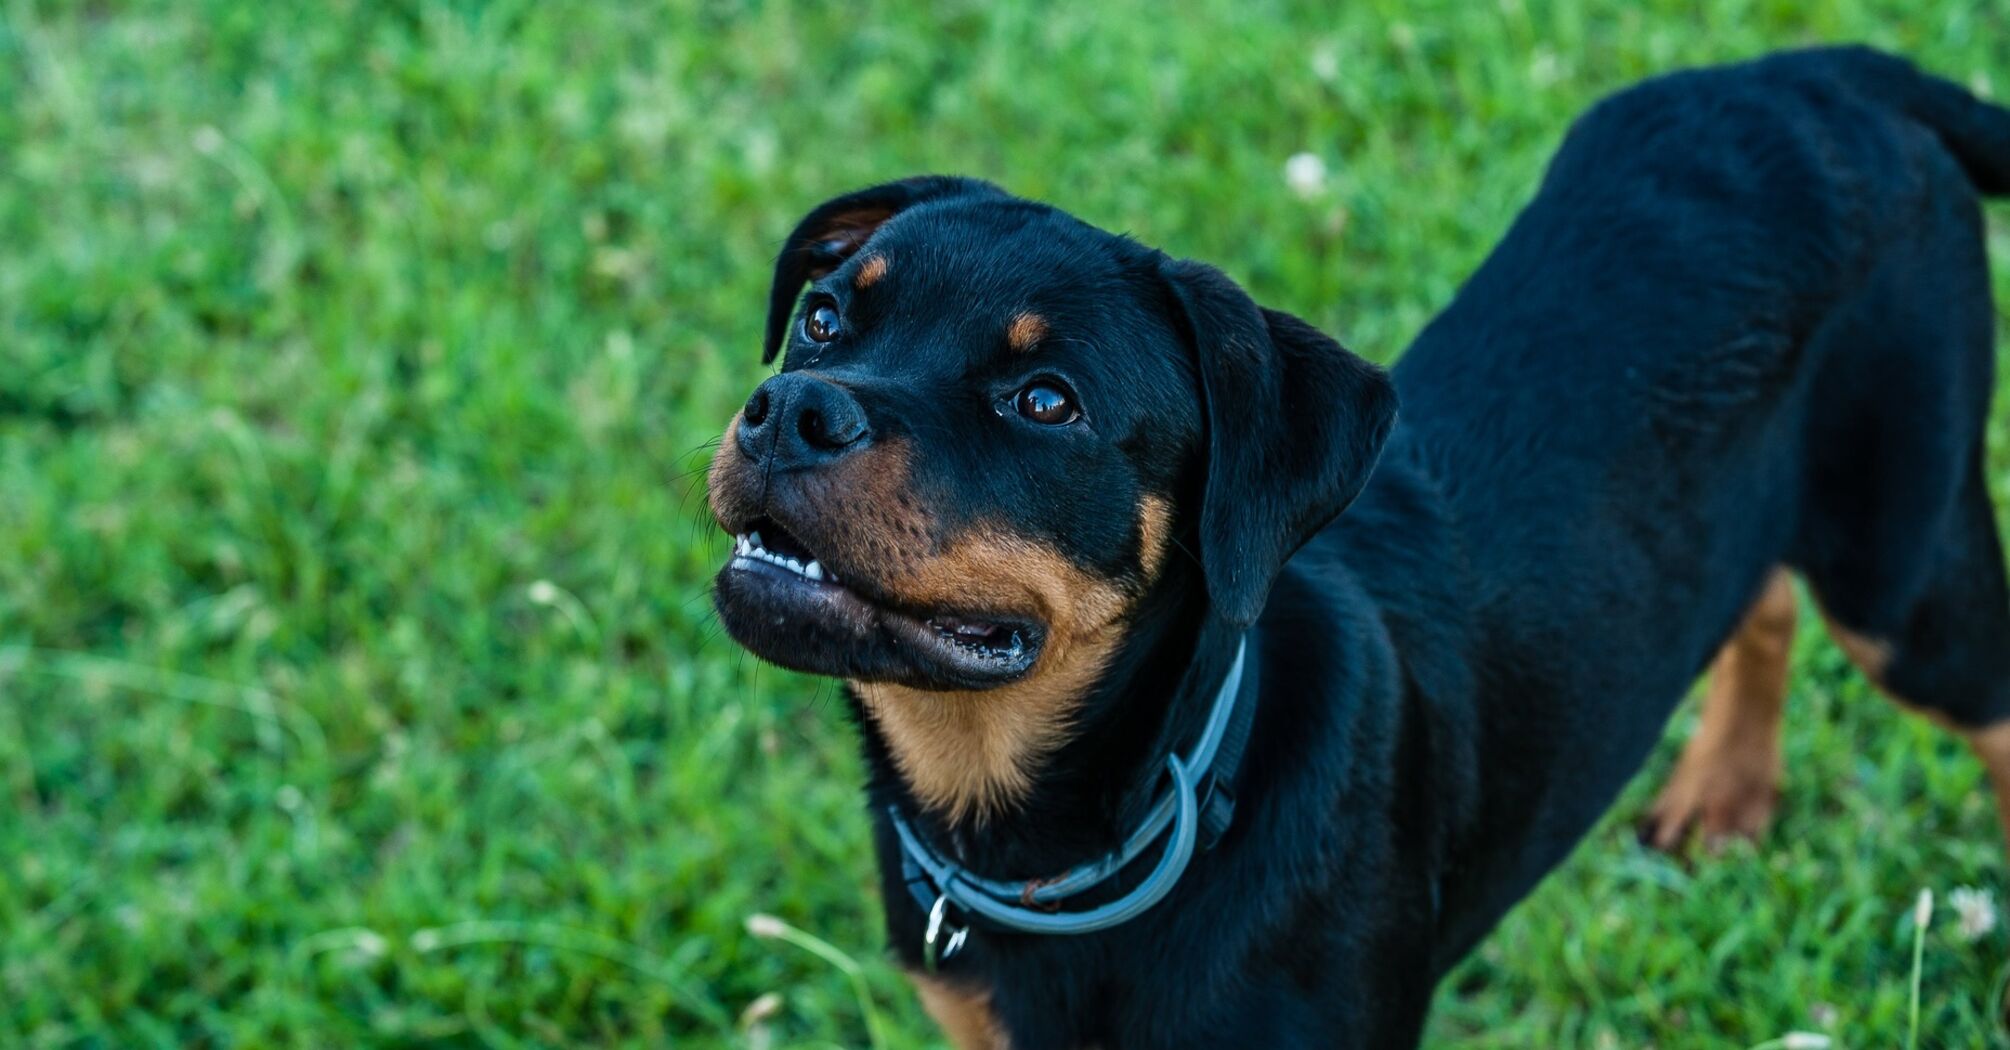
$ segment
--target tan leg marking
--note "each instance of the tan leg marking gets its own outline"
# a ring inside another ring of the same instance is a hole
[[[1009,1040],[991,1008],[989,993],[962,988],[937,978],[915,974],[911,976],[925,1009],[958,1050],[1009,1050]]]
[[[1994,791],[1999,819],[2005,838],[2006,850],[2010,850],[2010,720],[1965,733],[1968,743],[1983,763]]]
[[[1905,711],[1923,718],[1945,730],[1967,736],[1969,730],[1954,723],[1944,714],[1934,709],[1918,706],[1889,687],[1886,673],[1893,657],[1892,645],[1884,640],[1855,631],[1841,624],[1824,612],[1826,626],[1836,644],[1882,696]]]
[[[1979,728],[1959,726],[1938,710],[1918,706],[1892,691],[1885,677],[1893,655],[1891,645],[1885,641],[1853,631],[1830,618],[1827,623],[1831,635],[1849,658],[1885,697],[1906,711],[1923,717],[1943,729],[1961,735],[1984,765],[1995,798],[1996,808],[2005,841],[2006,852],[2010,852],[2010,720]]]
[[[1888,642],[1850,630],[1825,613],[1824,617],[1827,628],[1832,638],[1854,665],[1884,694],[1902,703],[1902,699],[1892,694],[1886,684],[1885,676],[1892,658],[1892,647]]]
[[[1698,729],[1644,823],[1643,840],[1664,851],[1680,848],[1693,828],[1699,830],[1707,848],[1715,848],[1731,837],[1757,838],[1770,823],[1777,803],[1781,775],[1780,726],[1784,709],[1789,653],[1799,612],[1789,573],[1776,568],[1734,636],[1722,648],[1712,665]]]

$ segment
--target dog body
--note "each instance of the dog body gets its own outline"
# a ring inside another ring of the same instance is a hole
[[[1350,572],[1388,623],[1446,752],[1427,791],[1449,820],[1439,968],[1463,953],[1577,841],[1644,760],[1688,686],[1737,629],[1781,565],[1793,568],[1842,632],[1888,653],[1872,675],[1902,698],[1970,729],[2010,718],[2010,598],[1984,480],[1983,436],[1993,384],[1992,311],[1975,184],[1934,129],[1904,110],[1927,87],[1879,55],[1823,52],[1661,78],[1602,103],[1568,137],[1537,196],[1489,259],[1394,369],[1405,414],[1363,499],[1312,545]],[[1995,113],[1996,186],[2010,177],[2010,121]],[[1415,538],[1419,502],[1442,531],[1428,547]]]
[[[779,386],[733,425],[713,478],[713,506],[729,532],[784,531],[796,557],[838,550],[876,611],[835,617],[739,560],[720,579],[721,616],[735,636],[771,660],[849,679],[868,760],[890,940],[952,1038],[965,1047],[1402,1046],[1418,1039],[1434,985],[1575,844],[1639,767],[1697,674],[1718,660],[1703,726],[1646,831],[1658,844],[1759,830],[1776,793],[1778,696],[1799,573],[1849,651],[1886,692],[1967,732],[2000,784],[2010,767],[2010,598],[1983,477],[1993,318],[1976,192],[2010,192],[2010,116],[1876,52],[1836,49],[1663,77],[1605,101],[1579,122],[1500,246],[1384,380],[1303,324],[1247,303],[1223,278],[987,189],[923,179],[832,202],[798,228],[778,275],[771,348],[805,277],[818,281]],[[978,927],[936,974],[922,972],[927,916],[912,898],[889,808],[974,872],[1037,880],[1110,850],[1158,786],[1164,757],[1192,740],[1243,638],[1258,704],[1227,833],[1143,916],[1093,935],[1038,936]],[[985,388],[1018,416],[1044,423],[1075,403],[1106,445],[1035,427],[1031,451],[928,446],[940,422],[900,421],[868,395],[892,382],[939,388],[981,371],[966,354],[950,372],[927,375],[916,333],[959,325],[1001,332],[993,362],[1070,332],[1119,332],[1045,389]],[[839,495],[895,508],[862,540],[819,509]],[[864,304],[905,274],[922,286],[907,313]],[[997,592],[1020,619],[967,615],[971,583]],[[775,406],[815,402],[815,421],[773,437]],[[987,318],[956,285],[996,291]]]

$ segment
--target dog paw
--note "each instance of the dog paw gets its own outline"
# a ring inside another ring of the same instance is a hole
[[[1768,770],[1727,768],[1723,765],[1682,762],[1637,828],[1641,843],[1664,852],[1677,852],[1695,835],[1708,851],[1714,853],[1736,839],[1757,841],[1769,827],[1779,801],[1778,778]]]

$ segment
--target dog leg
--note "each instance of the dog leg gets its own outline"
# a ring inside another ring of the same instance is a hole
[[[1993,788],[2000,822],[2005,836],[2006,848],[2010,848],[2010,722],[2002,722],[1991,726],[1967,732],[1966,739],[1984,765]]]
[[[1902,707],[1962,736],[1982,763],[1991,783],[2006,845],[2010,849],[2010,588],[1987,487],[1979,469],[1970,474],[1953,514],[1919,546],[1898,547],[1901,552],[1924,550],[1936,559],[1923,588],[1898,607],[1848,577],[1826,582],[1810,577],[1810,584],[1838,645],[1881,693]],[[1884,623],[1884,629],[1859,629],[1857,623]],[[1829,591],[1837,591],[1839,600],[1832,604]]]
[[[1784,709],[1789,653],[1799,612],[1789,573],[1775,569],[1740,626],[1713,661],[1699,726],[1640,830],[1642,841],[1664,851],[1680,848],[1692,830],[1699,830],[1706,845],[1714,848],[1733,836],[1756,838],[1767,828],[1776,807],[1781,776],[1780,725]]]
[[[1840,648],[1880,692],[1902,709],[1925,718],[1944,729],[1962,736],[1983,765],[1994,794],[1996,809],[2005,839],[2006,850],[2010,850],[2010,721],[2001,721],[1978,728],[1963,727],[1935,708],[1922,706],[1894,692],[1886,681],[1885,674],[1891,660],[1891,646],[1843,627],[1831,618],[1828,622],[1828,629]]]
[[[2010,850],[2010,720],[1996,722],[1977,728],[1963,726],[1937,708],[1921,705],[1894,691],[1886,680],[1894,652],[1889,644],[1851,630],[1830,617],[1827,621],[1828,630],[1838,645],[1872,684],[1896,705],[1964,738],[1983,765],[1993,790],[1999,822],[2003,830],[2006,850]]]

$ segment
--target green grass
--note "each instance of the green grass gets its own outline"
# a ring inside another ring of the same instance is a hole
[[[0,1],[0,1046],[547,1045],[934,1045],[937,1040],[882,951],[852,736],[830,687],[761,667],[718,636],[703,590],[724,549],[702,509],[703,446],[755,382],[767,260],[799,212],[836,190],[924,170],[972,172],[1229,271],[1269,304],[1301,313],[1379,360],[1395,356],[1503,230],[1572,116],[1599,94],[1656,71],[1805,42],[1867,38],[2001,97],[2010,94],[2010,10],[1975,0],[1708,0],[1154,4],[1128,0],[1043,11],[978,3],[747,4],[72,2]],[[1767,845],[1687,868],[1633,847],[1628,830],[1693,719],[1687,711],[1604,827],[1445,985],[1431,1032],[1441,1046],[1733,1047],[1818,1030],[1849,1046],[1901,1046],[1911,1023],[1915,895],[1931,887],[1943,904],[1922,942],[1920,1045],[2004,1045],[1989,1021],[2004,977],[2005,933],[1964,940],[1944,903],[1955,886],[2004,887],[2003,858],[1979,768],[1956,741],[1879,703],[1812,629],[1797,646],[1784,812]],[[749,931],[761,912],[823,939],[851,966]],[[1284,160],[1303,150],[1325,160],[1329,182],[1308,200],[1285,185]],[[1999,399],[1992,480],[2010,498],[2010,399]],[[1998,295],[2010,293],[2010,224],[1995,211]]]

